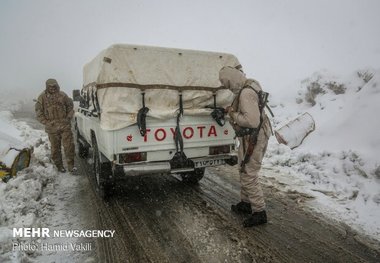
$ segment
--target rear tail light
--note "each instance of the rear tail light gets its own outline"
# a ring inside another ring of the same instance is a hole
[[[214,146],[209,148],[209,155],[213,155],[224,154],[230,153],[230,145],[224,145],[220,146]]]
[[[129,163],[145,161],[147,160],[147,153],[145,152],[136,152],[134,153],[130,153],[120,154],[119,157],[119,162],[122,163]]]

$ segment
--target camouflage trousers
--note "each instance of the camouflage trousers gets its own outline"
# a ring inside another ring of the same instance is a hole
[[[49,140],[51,144],[51,157],[53,161],[57,168],[63,168],[62,153],[61,149],[63,145],[65,155],[67,163],[68,169],[71,170],[74,166],[75,148],[73,136],[70,125],[66,125],[62,127],[58,127],[56,131],[52,133],[48,133]]]
[[[250,202],[253,212],[257,212],[265,210],[265,202],[263,192],[259,180],[259,172],[261,168],[262,160],[265,154],[267,147],[269,138],[264,134],[262,129],[259,134],[258,139],[248,163],[245,165],[245,169],[239,168],[241,188],[241,201]],[[248,143],[245,139],[239,137],[240,145],[238,150],[239,166],[244,158],[244,150],[247,149]],[[244,142],[245,148],[243,145]]]

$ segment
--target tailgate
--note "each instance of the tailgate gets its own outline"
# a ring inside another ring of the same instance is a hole
[[[172,151],[176,149],[174,139],[174,135],[176,127],[176,119],[164,120],[165,121],[147,118],[146,122],[147,130],[145,137],[140,135],[137,125],[133,125],[115,132],[115,137],[116,153],[135,152],[144,152],[170,150]],[[195,117],[189,116],[182,116],[180,123],[180,127],[184,145],[184,151],[186,154],[186,149],[190,149],[220,145],[229,145],[234,144],[234,131],[228,122],[222,127],[217,124],[210,116],[199,116]]]

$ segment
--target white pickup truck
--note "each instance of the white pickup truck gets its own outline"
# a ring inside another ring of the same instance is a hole
[[[202,178],[206,167],[227,164],[233,165],[237,163],[237,157],[234,151],[234,131],[224,116],[222,110],[232,102],[233,94],[219,84],[218,71],[225,66],[237,67],[239,63],[235,56],[223,53],[118,44],[104,50],[90,62],[84,66],[83,88],[74,92],[74,100],[81,102],[75,116],[78,148],[80,157],[87,158],[91,147],[95,177],[98,190],[102,196],[107,196],[118,177],[150,174],[179,173],[185,182],[196,183]]]

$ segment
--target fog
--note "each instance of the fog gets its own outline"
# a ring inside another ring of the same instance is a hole
[[[272,0],[266,1],[238,0],[234,1],[226,0],[170,0],[153,1],[144,0],[108,1],[102,0],[67,1],[48,0],[20,1],[2,0],[0,4],[0,89],[4,95],[10,90],[19,94],[35,96],[43,89],[46,78],[56,78],[63,89],[69,93],[82,85],[82,67],[100,51],[114,43],[124,43],[217,51],[232,53],[238,57],[248,76],[258,79],[266,89],[273,93],[279,89],[283,89],[321,69],[325,69],[338,73],[348,72],[368,67],[380,68],[380,1],[374,0]]]

